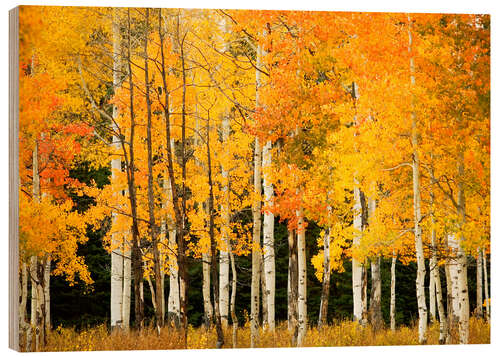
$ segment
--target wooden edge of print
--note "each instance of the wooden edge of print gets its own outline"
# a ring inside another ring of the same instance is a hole
[[[18,198],[19,170],[19,135],[19,83],[18,79],[19,73],[19,7],[9,10],[9,261],[9,348],[19,351],[19,319],[18,315],[19,303],[19,276],[19,202]]]

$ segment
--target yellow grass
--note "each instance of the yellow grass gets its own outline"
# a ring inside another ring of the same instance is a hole
[[[179,332],[165,328],[159,334],[155,328],[147,328],[141,332],[133,331],[126,333],[116,332],[110,334],[106,326],[102,325],[79,332],[66,328],[58,328],[49,333],[47,345],[42,350],[47,351],[62,351],[121,350],[130,350],[183,349],[182,336]],[[416,327],[401,327],[394,331],[387,329],[376,332],[369,326],[362,328],[356,323],[348,321],[342,321],[325,327],[320,331],[315,327],[309,327],[305,341],[304,347],[319,346],[361,346],[384,345],[418,345],[418,332]],[[285,322],[276,327],[275,334],[260,330],[260,338],[257,347],[291,347],[291,337]],[[214,348],[216,340],[215,330],[207,331],[203,328],[188,328],[188,349],[199,349]],[[490,344],[490,326],[486,321],[470,318],[470,344]],[[248,325],[238,328],[238,335],[237,348],[250,348],[250,329]],[[428,336],[428,344],[438,344],[439,325],[435,324],[429,327]],[[232,348],[232,331],[230,326],[225,332],[225,343],[224,348]],[[453,332],[454,342],[456,342],[456,333]]]

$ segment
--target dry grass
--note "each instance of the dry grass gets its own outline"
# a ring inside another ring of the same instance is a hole
[[[42,350],[47,351],[69,351],[116,350],[154,350],[183,349],[182,335],[175,330],[163,329],[160,334],[154,328],[147,328],[141,332],[133,331],[126,333],[117,332],[110,334],[106,326],[102,325],[78,333],[72,329],[58,328],[51,332],[48,337],[48,344]],[[376,332],[369,326],[362,328],[356,323],[348,321],[342,321],[325,327],[320,331],[314,327],[309,328],[303,347],[322,346],[363,346],[386,345],[418,345],[418,332],[415,326],[409,327],[403,326],[394,331],[387,329]],[[285,323],[278,325],[274,334],[261,330],[259,342],[256,347],[291,347],[291,336]],[[214,348],[216,340],[216,335],[214,330],[207,331],[203,328],[190,328],[188,332],[188,349],[199,349]],[[470,324],[470,344],[490,344],[490,327],[488,323],[471,317]],[[250,348],[250,329],[248,325],[238,328],[238,335],[237,348]],[[435,324],[429,327],[428,338],[428,344],[438,344],[439,325]],[[232,347],[232,337],[231,326],[225,332],[225,348]]]

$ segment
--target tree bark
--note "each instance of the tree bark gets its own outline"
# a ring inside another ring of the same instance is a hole
[[[261,242],[260,238],[261,232],[261,204],[262,184],[261,179],[262,151],[259,139],[256,135],[254,149],[254,174],[253,178],[254,192],[255,197],[252,206],[253,221],[252,248],[252,269],[251,292],[251,347],[254,348],[258,338],[259,316],[259,295],[261,271],[261,255],[260,246]],[[261,75],[260,71],[256,71],[256,106],[258,108],[260,101],[259,97],[261,84]],[[261,66],[261,56],[257,56],[257,66]]]
[[[354,321],[362,322],[363,305],[362,300],[362,282],[363,268],[359,261],[353,257],[352,260],[352,279],[353,301],[353,315]],[[359,188],[355,184],[354,191],[353,222],[354,228],[355,230],[353,242],[353,246],[358,245],[361,239],[363,227],[362,224],[362,215],[361,192]]]
[[[266,281],[265,276],[264,257],[262,253],[261,258],[261,264],[260,268],[261,276],[260,280],[261,282],[261,292],[262,290],[261,299],[262,308],[261,310],[262,316],[262,320],[261,318],[262,323],[261,325],[263,330],[266,330],[268,326],[268,313],[267,296]]]
[[[231,263],[232,284],[231,291],[230,309],[231,313],[232,327],[232,347],[237,349],[237,336],[238,322],[235,309],[236,298],[237,280],[237,275],[234,255],[230,246],[229,252]]]
[[[434,277],[432,271],[432,262],[430,262],[429,285],[429,311],[430,323],[432,323],[433,324],[436,320],[436,297],[435,284]]]
[[[28,268],[26,262],[21,262],[21,275],[20,292],[19,315],[20,336],[19,340],[20,342],[24,340],[24,347],[26,352],[31,352],[31,328],[27,320],[27,311],[28,285]]]
[[[297,250],[297,240],[296,235],[294,231],[289,229],[288,232],[289,260],[289,276],[290,286],[289,309],[289,319],[290,317],[289,329],[292,333],[292,346],[297,345],[298,329],[298,273]]]
[[[371,276],[372,282],[370,298],[370,321],[375,331],[379,330],[383,328],[383,322],[381,306],[381,284],[380,261],[380,257],[375,257],[371,262]]]
[[[123,255],[121,239],[117,233],[112,233],[111,240],[114,248],[111,253],[111,329],[121,328],[123,321],[122,313],[123,293]],[[119,9],[115,8],[113,11],[112,31],[113,35],[113,90],[116,91],[120,85],[121,55],[120,45],[121,39],[119,21]],[[120,139],[116,134],[118,131],[116,121],[118,117],[118,106],[113,104],[113,110],[112,117],[114,121],[112,124],[115,135],[112,140],[114,148],[118,151],[121,150]],[[111,182],[117,180],[117,172],[121,172],[121,158],[117,155],[111,162]],[[112,211],[112,222],[116,222],[117,213]],[[117,195],[120,193],[114,193]]]
[[[440,328],[439,343],[444,344],[449,337],[447,317],[444,309],[443,296],[439,267],[437,257],[437,246],[435,225],[434,202],[434,194],[433,187],[431,184],[430,189],[430,212],[429,212],[431,220],[431,247],[430,270],[430,276],[434,284],[437,307],[439,316]],[[433,154],[431,151],[431,163],[429,173],[431,179],[431,183],[434,184],[435,180],[434,173],[433,158]],[[447,267],[446,269],[447,273],[449,271]],[[447,274],[447,282],[448,278],[449,274]]]
[[[484,275],[483,273],[484,279],[484,291],[486,306],[486,317],[488,322],[490,322],[490,304],[489,297],[488,280],[487,263],[485,250],[483,247],[482,252],[483,265]]]
[[[390,303],[390,327],[392,331],[395,331],[396,327],[395,312],[396,314],[396,263],[397,257],[395,253],[393,251],[393,254],[391,264],[391,272]]]
[[[50,301],[50,282],[51,262],[51,258],[49,254],[46,259],[44,269],[44,275],[43,279],[44,283],[44,291],[45,313],[45,327],[46,331],[50,331],[51,327]]]
[[[272,145],[271,141],[267,141],[263,148],[262,159],[263,184],[264,194],[264,204],[266,208],[264,211],[263,238],[264,254],[264,271],[266,290],[262,295],[266,297],[267,311],[267,323],[270,331],[274,332],[275,326],[275,263],[274,240],[274,215],[271,211],[273,204],[273,187],[270,178],[270,171],[272,163],[272,155],[271,153]]]
[[[331,274],[330,259],[330,228],[328,228],[325,233],[323,239],[324,252],[323,269],[323,273],[322,290],[320,304],[320,309],[318,321],[318,329],[321,329],[322,326],[327,324],[328,306],[329,295],[330,289],[330,278]],[[331,207],[329,205],[328,210],[331,211]]]
[[[476,318],[483,318],[483,279],[482,274],[483,276],[482,261],[482,253],[480,248],[477,249],[476,268]]]
[[[301,347],[303,344],[307,328],[307,271],[305,231],[304,223],[303,210],[300,206],[296,213],[298,218],[297,237],[298,283],[298,328],[297,347]]]
[[[230,244],[229,238],[230,222],[229,193],[229,174],[225,163],[222,163],[221,174],[223,183],[222,190],[223,201],[221,205],[221,217],[222,221],[221,232],[221,245],[219,253],[219,273],[220,305],[222,325],[225,329],[228,325],[229,311],[229,276],[230,256],[229,258]],[[230,123],[228,113],[224,113],[222,120],[222,146],[227,148],[230,131]]]
[[[457,212],[459,219],[460,238],[458,246],[458,250],[457,261],[459,270],[458,273],[459,325],[460,344],[467,344],[469,340],[469,319],[470,313],[467,276],[467,257],[463,245],[465,238],[463,231],[466,222],[465,201],[465,194],[463,185],[464,169],[464,154],[462,150],[459,152],[457,173],[458,179],[458,187]]]
[[[417,119],[414,107],[413,98],[412,100],[412,109],[411,116],[412,122],[411,141],[413,153],[412,171],[413,181],[414,230],[417,267],[416,289],[419,318],[419,342],[422,344],[426,343],[427,323],[427,311],[425,295],[425,287],[424,285],[426,272],[421,229],[420,223],[422,219],[421,210],[420,175],[420,165],[418,147],[418,136]],[[415,70],[412,46],[412,35],[411,28],[412,28],[410,15],[408,15],[408,51],[410,55],[410,67],[411,87],[415,87]]]

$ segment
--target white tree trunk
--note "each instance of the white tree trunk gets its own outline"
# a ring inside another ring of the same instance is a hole
[[[170,263],[169,261],[170,268],[169,285],[168,308],[168,320],[171,325],[172,321],[177,328],[180,326],[180,304],[179,275],[178,271],[177,258],[173,253],[169,255]],[[169,229],[169,245],[171,252],[177,252],[176,245],[176,233],[175,229]]]
[[[323,239],[323,248],[324,246],[323,254],[323,272],[322,291],[320,303],[320,309],[318,321],[318,328],[321,328],[322,326],[327,324],[328,310],[328,304],[330,284],[331,269],[330,262],[330,227],[325,232]],[[328,205],[328,211],[331,212],[331,207]]]
[[[125,330],[129,330],[130,326],[131,293],[131,244],[126,239],[123,245],[124,256],[123,257],[123,276],[122,299],[122,328]]]
[[[261,271],[260,234],[261,236],[261,205],[262,183],[261,179],[262,153],[261,145],[258,137],[256,135],[254,149],[254,189],[255,199],[252,206],[253,220],[253,232],[252,241],[253,245],[252,252],[252,268],[251,291],[251,348],[255,347],[258,337],[259,305],[259,294]],[[260,89],[262,86],[262,73],[257,69],[255,73],[256,85],[256,108],[260,107]],[[262,48],[258,45],[256,64],[258,69],[262,67]]]
[[[228,324],[229,314],[229,279],[230,259],[229,255],[230,245],[229,239],[230,221],[229,192],[229,176],[228,169],[222,163],[221,173],[223,186],[222,187],[223,202],[221,205],[221,217],[222,221],[221,230],[221,241],[219,260],[219,302],[222,326],[225,328]],[[229,115],[224,112],[222,120],[222,146],[227,148],[230,131]]]
[[[417,275],[416,282],[417,300],[419,316],[419,342],[422,344],[426,342],[427,324],[427,311],[425,293],[425,284],[424,286],[426,272],[421,229],[420,223],[422,219],[421,210],[420,175],[420,165],[418,147],[418,136],[417,119],[412,99],[412,110],[411,114],[412,122],[412,134],[411,139],[413,154],[412,170],[413,184],[414,227],[415,243],[417,266]],[[410,54],[411,87],[415,87],[415,69],[412,48],[411,17],[408,14],[408,29],[409,41],[408,50]]]
[[[261,295],[262,315],[262,329],[265,330],[268,328],[268,316],[267,293],[265,277],[265,273],[263,255],[261,255],[261,265],[260,269],[261,275],[260,282],[261,280],[261,289],[262,293]]]
[[[205,319],[205,325],[208,329],[210,327],[213,321],[213,307],[211,302],[210,291],[210,282],[211,284],[210,275],[210,257],[209,253],[203,253],[202,257],[203,261],[202,265],[203,273],[203,280],[202,287],[204,307]]]
[[[396,311],[396,260],[397,258],[395,253],[393,253],[391,264],[391,272],[390,303],[390,327],[392,331],[395,331],[396,327],[395,313]]]
[[[45,310],[46,318],[45,316],[45,321],[46,331],[50,331],[51,327],[50,300],[50,281],[51,263],[51,259],[49,255],[46,260],[44,271],[44,292]]]
[[[262,161],[264,200],[264,205],[269,209],[265,209],[264,214],[263,234],[264,256],[264,265],[266,286],[267,314],[268,319],[267,320],[270,331],[274,331],[275,327],[275,263],[274,240],[274,214],[268,210],[273,206],[273,187],[269,177],[269,172],[272,162],[272,157],[271,150],[272,146],[271,141],[267,141],[263,148]]]
[[[20,335],[19,339],[20,343],[24,340],[25,351],[27,352],[31,351],[31,328],[27,321],[27,313],[26,309],[27,305],[28,289],[28,268],[26,262],[21,262],[21,276],[20,289],[19,318]]]
[[[353,301],[353,313],[354,321],[361,322],[363,317],[362,288],[362,282],[363,266],[354,258],[352,258],[352,279]],[[353,223],[355,231],[353,242],[353,246],[358,245],[361,239],[362,233],[362,214],[361,193],[359,187],[355,186],[354,189]]]
[[[380,330],[383,326],[383,320],[381,308],[381,304],[382,286],[381,282],[380,261],[380,257],[377,257],[371,260],[371,277],[372,281],[370,301],[370,308],[371,324],[375,330]]]
[[[252,241],[253,245],[252,252],[252,267],[251,290],[251,347],[254,348],[258,338],[259,314],[259,305],[261,266],[260,240],[261,228],[261,203],[260,199],[261,191],[261,155],[262,151],[260,147],[259,138],[255,137],[254,160],[254,193],[257,197],[253,203],[252,209],[253,215],[253,234]],[[256,77],[260,77],[258,70]]]
[[[482,254],[480,249],[478,247],[477,251],[476,266],[476,315],[479,319],[483,317],[483,279],[482,274],[483,276],[482,261]]]
[[[122,238],[119,233],[113,232],[111,238],[111,242],[113,249],[111,255],[111,329],[121,328],[123,321],[122,311],[123,295],[123,263]],[[120,28],[118,16],[119,11],[116,7],[113,11],[113,22],[112,26],[113,36],[113,89],[116,90],[120,85],[121,56],[120,53]],[[111,161],[111,182],[117,181],[116,173],[121,171],[121,159],[116,155]],[[120,138],[114,135],[112,145],[117,152],[120,150]],[[118,115],[118,108],[115,104],[113,107],[113,119],[117,119]],[[116,222],[117,212],[112,212],[112,226]],[[116,124],[112,124],[113,130],[117,132]]]
[[[490,304],[489,297],[488,280],[487,263],[485,250],[483,247],[482,251],[483,267],[484,275],[483,273],[484,279],[484,293],[486,305],[486,316],[488,323],[490,320]]]
[[[431,260],[430,265],[429,292],[429,312],[430,322],[433,323],[436,321],[436,296],[434,276],[432,270],[433,268],[432,261]]]
[[[458,190],[457,205],[457,212],[459,219],[459,227],[460,231],[459,236],[458,254],[457,256],[459,271],[458,269],[459,313],[459,328],[460,344],[467,344],[469,340],[469,324],[470,310],[468,289],[467,268],[467,256],[463,246],[465,238],[463,231],[466,221],[464,184],[463,180],[464,172],[464,155],[463,151],[460,151],[458,157],[457,174],[458,178],[458,182],[457,186]]]
[[[450,296],[451,300],[450,307],[450,311],[451,313],[449,317],[453,326],[455,326],[459,319],[459,282],[458,284],[459,276],[459,264],[457,256],[458,256],[458,248],[459,244],[457,238],[456,240],[456,235],[448,235],[448,246],[451,252],[452,258],[450,258],[449,267],[449,271],[451,287],[451,292]]]
[[[230,306],[232,325],[232,347],[237,349],[237,336],[238,322],[235,309],[236,298],[237,288],[237,275],[234,256],[232,252],[231,247],[229,253],[230,254],[231,268],[232,279],[231,286],[231,291]]]
[[[297,247],[298,255],[297,253],[298,267],[298,328],[297,347],[301,347],[304,340],[307,328],[307,286],[306,245],[303,211],[302,206],[296,212],[298,220],[297,235]]]

